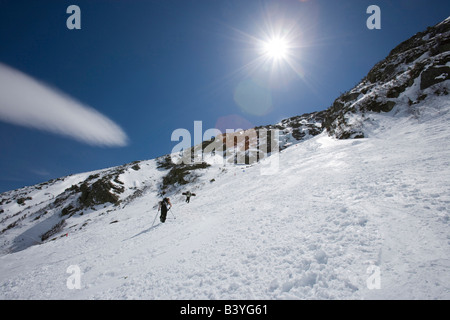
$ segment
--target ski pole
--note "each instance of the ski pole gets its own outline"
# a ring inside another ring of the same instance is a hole
[[[152,228],[155,222],[157,216],[159,212],[158,210],[157,214],[156,214],[151,227]]]
[[[176,219],[176,218],[172,210],[172,206],[169,210],[171,212],[175,219]]]

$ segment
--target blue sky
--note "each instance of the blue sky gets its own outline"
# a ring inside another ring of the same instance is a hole
[[[337,97],[357,84],[377,62],[384,58],[397,44],[447,18],[450,13],[450,3],[436,0],[326,0],[222,0],[154,0],[38,1],[0,0],[0,72],[9,80],[9,68],[19,71],[23,76],[5,86],[10,99],[6,101],[0,96],[0,164],[0,192],[38,183],[66,175],[110,167],[138,160],[150,159],[169,153],[177,143],[170,140],[174,129],[183,128],[194,134],[194,121],[202,121],[204,131],[210,128],[235,129],[275,123],[285,118],[328,108]],[[277,65],[261,63],[261,41],[268,41],[268,36],[273,30],[289,35],[289,61],[281,59]],[[21,78],[33,79],[46,87],[56,105],[49,104],[20,82]],[[381,8],[381,30],[368,30],[366,8],[373,3]],[[71,15],[65,12],[69,5],[77,5],[81,10],[81,30],[68,30],[65,22]],[[55,95],[63,95],[86,109],[68,106],[66,120],[58,122],[58,114],[63,112]],[[73,122],[83,131],[75,134],[68,131]],[[77,110],[90,110],[85,121]],[[28,113],[34,113],[35,118],[25,119]]]

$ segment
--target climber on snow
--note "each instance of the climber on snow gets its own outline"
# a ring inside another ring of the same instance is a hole
[[[191,196],[196,196],[196,194],[194,193],[190,193],[192,192],[188,191],[181,194],[186,196],[186,202],[189,203],[190,201]]]
[[[169,198],[165,197],[162,201],[159,202],[158,213],[161,209],[161,213],[160,220],[163,224],[164,223],[166,219],[168,210],[170,210],[172,206],[172,205]],[[171,206],[168,208],[169,204]]]

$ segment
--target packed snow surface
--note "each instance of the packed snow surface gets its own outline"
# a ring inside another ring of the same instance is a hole
[[[204,170],[200,179],[170,197],[174,206],[165,224],[159,223],[155,206],[158,200],[156,190],[148,189],[146,194],[132,202],[113,211],[99,210],[71,219],[69,224],[75,224],[77,219],[90,219],[87,227],[59,239],[0,256],[0,298],[5,299],[450,299],[450,144],[450,107],[447,97],[438,97],[414,108],[414,114],[397,107],[387,114],[371,114],[365,124],[368,139],[337,140],[323,134],[283,150],[279,155],[279,166],[274,175],[261,175],[261,168],[266,165],[265,161],[249,166],[215,164]],[[161,176],[152,159],[126,183],[139,187],[143,180]],[[79,289],[68,286],[74,274],[72,265],[81,271]],[[197,195],[187,204],[180,193],[189,189]]]

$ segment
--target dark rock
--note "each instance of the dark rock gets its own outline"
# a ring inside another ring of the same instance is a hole
[[[100,179],[95,182],[90,186],[85,182],[80,186],[81,194],[79,198],[80,203],[85,207],[89,207],[101,204],[108,203],[108,202],[117,205],[119,202],[119,197],[111,191],[113,190],[122,191],[123,193],[123,188],[119,188],[114,185],[110,180],[105,178],[106,179]]]
[[[440,66],[436,67],[432,67],[424,71],[421,75],[421,81],[420,90],[424,90],[435,84],[445,81],[450,79],[450,67],[444,66]]]

